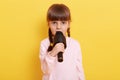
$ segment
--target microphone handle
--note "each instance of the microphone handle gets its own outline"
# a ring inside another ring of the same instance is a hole
[[[58,59],[58,62],[62,62],[63,60],[63,52],[59,52],[57,55]]]

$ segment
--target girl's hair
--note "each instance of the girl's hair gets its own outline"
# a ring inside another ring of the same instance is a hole
[[[60,20],[61,21],[71,21],[71,16],[69,8],[65,5],[63,4],[54,4],[51,6],[50,7],[48,10],[47,15],[47,19],[48,23],[50,21]],[[51,51],[53,47],[53,36],[51,30],[49,29],[48,31],[50,44],[47,51]],[[70,29],[69,27],[67,31],[68,37],[70,37]]]

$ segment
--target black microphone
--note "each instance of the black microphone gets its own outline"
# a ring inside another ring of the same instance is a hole
[[[62,32],[61,31],[57,31],[54,37],[54,42],[53,46],[54,46],[58,43],[63,43],[64,44],[64,48],[66,48],[66,39]],[[58,60],[58,62],[62,62],[63,60],[63,52],[61,51],[57,54]]]

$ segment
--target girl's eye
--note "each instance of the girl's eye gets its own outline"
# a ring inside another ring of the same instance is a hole
[[[53,21],[52,24],[56,24],[57,23]]]
[[[62,24],[65,24],[67,22],[63,21],[62,20]]]

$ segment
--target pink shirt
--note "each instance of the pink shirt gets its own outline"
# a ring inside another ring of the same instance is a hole
[[[48,38],[45,39],[41,41],[40,48],[40,53],[39,57],[41,62],[41,68],[43,73],[43,77],[42,80],[85,80],[83,67],[82,64],[82,55],[80,46],[78,42],[70,37],[66,37],[67,46],[64,53],[63,54],[63,62],[59,62],[57,61],[57,57],[53,57],[49,55],[49,52],[47,52],[48,47],[50,43]]]

